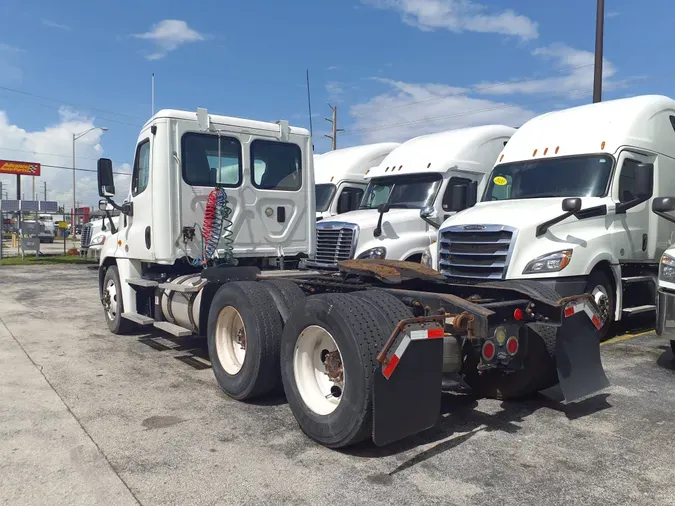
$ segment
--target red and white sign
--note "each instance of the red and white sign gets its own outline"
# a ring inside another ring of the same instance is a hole
[[[0,160],[0,173],[20,175],[23,176],[40,176],[41,165],[38,163]]]
[[[420,330],[413,330],[406,334],[399,345],[382,372],[385,378],[389,379],[399,363],[408,346],[412,340],[441,339],[444,337],[444,328],[432,328],[434,329]]]
[[[571,316],[579,312],[584,311],[591,320],[594,325],[598,330],[602,327],[602,323],[599,317],[592,309],[590,305],[586,302],[578,302],[576,303],[571,303],[566,306],[564,312],[566,318]]]

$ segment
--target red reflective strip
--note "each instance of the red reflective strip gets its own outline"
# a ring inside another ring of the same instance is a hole
[[[393,355],[386,367],[383,371],[383,376],[384,374],[385,378],[389,379],[394,370],[398,364],[400,360],[398,356],[394,355]]]
[[[429,339],[433,339],[440,338],[444,337],[444,329],[442,328],[434,328],[436,329],[432,329],[428,330],[427,334],[427,338]]]
[[[602,325],[599,319],[596,315],[593,315],[592,320],[593,324],[595,325],[596,329],[600,329]]]
[[[569,317],[575,314],[576,311],[574,306],[569,306],[565,308],[564,313],[565,317]]]

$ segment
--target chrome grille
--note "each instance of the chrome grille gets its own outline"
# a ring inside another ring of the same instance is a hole
[[[460,278],[469,280],[484,281],[504,279],[510,257],[511,245],[515,232],[514,228],[498,225],[466,225],[449,227],[441,231],[439,255],[439,264],[440,272],[449,278]]]
[[[91,238],[92,226],[91,222],[83,225],[81,233],[81,242],[80,247],[83,248],[87,248],[89,245]]]
[[[339,261],[347,260],[351,258],[353,254],[358,228],[352,224],[337,224],[333,222],[324,227],[317,223],[317,248],[315,257],[312,263],[324,266],[336,266]]]

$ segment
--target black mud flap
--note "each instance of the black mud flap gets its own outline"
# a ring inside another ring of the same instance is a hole
[[[556,344],[556,359],[559,384],[566,402],[574,402],[602,390],[610,385],[601,362],[600,349],[600,342],[597,332],[603,323],[593,302],[586,299],[581,299],[565,305],[563,325],[558,329]]]
[[[383,446],[423,431],[435,425],[440,418],[443,359],[443,343],[444,327],[438,317],[429,317],[402,321],[378,357],[381,366],[376,372],[374,387],[373,412],[373,440],[376,445]]]

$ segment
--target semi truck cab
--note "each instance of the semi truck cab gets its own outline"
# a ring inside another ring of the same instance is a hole
[[[485,187],[481,201],[473,207],[446,220],[441,227],[438,240],[438,269],[448,278],[466,283],[515,279],[532,279],[548,284],[562,296],[590,292],[602,309],[606,324],[601,333],[606,333],[612,321],[627,316],[655,310],[655,289],[659,260],[668,244],[671,230],[651,213],[649,206],[654,194],[675,195],[675,101],[665,96],[639,96],[577,107],[541,115],[521,126],[501,153]]]
[[[358,207],[368,183],[368,173],[371,168],[378,166],[391,151],[400,145],[399,143],[377,143],[340,149],[314,156],[316,214],[317,220],[339,215],[353,210]]]
[[[405,260],[420,262],[423,253],[437,235],[437,228],[445,218],[472,205],[485,184],[487,176],[500,152],[516,129],[499,125],[488,125],[425,135],[409,140],[393,150],[379,165],[368,172],[370,180],[358,209],[338,216],[324,219],[317,224],[317,255],[308,261],[308,265],[323,268],[336,268],[339,261],[354,258]]]

